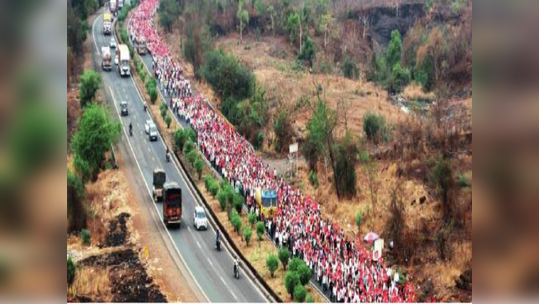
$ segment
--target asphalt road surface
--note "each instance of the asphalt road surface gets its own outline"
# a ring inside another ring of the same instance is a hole
[[[198,205],[195,195],[187,185],[188,181],[174,162],[167,163],[165,159],[166,148],[161,138],[151,143],[148,136],[144,131],[144,123],[152,118],[143,109],[143,100],[131,77],[120,78],[116,64],[110,72],[101,71],[100,67],[101,57],[101,47],[109,44],[110,36],[102,35],[102,15],[98,15],[92,26],[93,54],[97,65],[96,69],[101,72],[103,88],[114,116],[118,117],[122,124],[122,144],[127,144],[129,153],[123,156],[127,163],[136,165],[139,174],[135,178],[139,180],[138,184],[144,185],[149,193],[152,189],[153,171],[156,167],[166,170],[167,181],[176,181],[182,189],[183,208],[182,223],[180,228],[168,229],[162,229],[172,241],[179,256],[188,272],[185,276],[192,277],[201,294],[201,300],[212,302],[265,302],[267,301],[259,287],[244,274],[243,270],[238,281],[233,276],[233,262],[231,254],[225,249],[218,252],[214,249],[216,235],[214,230],[196,231],[192,223],[194,207]],[[155,204],[155,208],[149,209],[155,212],[158,218],[162,218],[162,204],[152,202],[149,195],[143,201],[148,204]],[[119,117],[120,102],[125,100],[128,104],[129,116]],[[133,124],[133,137],[129,136],[129,123]],[[113,48],[113,60],[117,52]]]

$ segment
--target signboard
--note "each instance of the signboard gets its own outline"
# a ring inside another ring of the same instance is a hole
[[[298,143],[293,143],[295,144],[291,144],[289,147],[289,153],[296,153],[298,150]]]

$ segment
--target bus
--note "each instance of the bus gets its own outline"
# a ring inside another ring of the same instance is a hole
[[[182,208],[182,190],[177,183],[173,182],[166,182],[163,187],[163,219],[166,227],[169,227],[169,225],[176,224],[179,226],[181,224]]]
[[[276,190],[264,189],[258,188],[255,193],[255,200],[258,207],[261,212],[260,213],[264,220],[273,218],[275,212],[277,208],[277,195]]]

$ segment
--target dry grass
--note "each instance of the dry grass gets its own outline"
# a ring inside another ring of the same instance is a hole
[[[99,296],[101,302],[111,302],[112,300],[111,288],[108,273],[108,269],[103,269],[92,267],[85,267],[78,269],[72,289],[79,295],[86,295]]]
[[[426,100],[433,101],[437,98],[433,92],[425,93],[420,86],[414,83],[411,84],[407,86],[406,86],[404,90],[401,95],[407,100],[409,101],[416,100]]]

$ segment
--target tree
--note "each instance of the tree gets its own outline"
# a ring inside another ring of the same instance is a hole
[[[250,227],[248,226],[246,226],[243,231],[243,236],[246,243],[246,246],[249,246],[249,242],[252,236],[252,231]]]
[[[348,78],[350,79],[354,79],[358,75],[358,71],[356,63],[353,60],[348,57],[347,56],[344,60],[343,65],[343,75]]]
[[[322,15],[321,15],[319,19],[319,30],[323,32],[324,34],[324,50],[328,49],[327,48],[328,39],[327,38],[331,28],[334,22],[334,19],[330,13],[326,13]]]
[[[293,297],[295,301],[299,303],[303,303],[305,300],[306,294],[306,290],[304,286],[299,284],[294,288],[294,293]]]
[[[377,144],[384,135],[385,137],[385,120],[384,116],[372,113],[368,113],[363,116],[363,129],[369,140],[374,143]]]
[[[233,203],[234,207],[238,213],[238,214],[242,214],[241,213],[244,203],[244,198],[240,194],[234,193],[233,199]]]
[[[167,113],[165,116],[165,122],[167,126],[167,129],[169,129],[172,122],[172,120],[171,116]]]
[[[293,134],[293,129],[291,124],[289,115],[288,111],[283,110],[281,109],[277,115],[274,124],[273,128],[276,136],[275,148],[276,152],[281,152],[291,143]]]
[[[265,226],[263,222],[259,221],[256,225],[256,230],[259,242],[260,241],[261,241],[265,232]]]
[[[297,59],[302,60],[308,62],[309,66],[312,67],[315,54],[315,47],[314,43],[310,37],[306,36],[305,37],[303,47],[300,52]]]
[[[275,10],[273,5],[270,5],[268,8],[268,13],[270,17],[271,23],[272,36],[275,36]]]
[[[217,199],[221,208],[221,211],[225,211],[226,207],[226,190],[222,188],[218,191],[217,195]]]
[[[85,20],[86,16],[79,12],[75,7],[75,5],[67,5],[67,42],[69,47],[74,51],[76,55],[82,55],[84,50],[83,44],[87,36],[87,32],[89,28],[88,24]],[[77,1],[71,3],[77,3]]]
[[[392,70],[391,77],[389,85],[389,90],[394,91],[398,93],[402,91],[405,86],[409,83],[411,78],[411,74],[408,68],[403,68],[400,63],[396,63],[393,68]]]
[[[285,271],[289,260],[289,256],[290,254],[287,248],[281,248],[278,253],[279,260],[280,260],[283,266],[283,268]]]
[[[294,271],[287,271],[285,277],[285,285],[286,289],[290,296],[293,296],[294,290],[297,285],[300,285],[300,279],[298,273]]]
[[[401,35],[399,31],[394,29],[391,33],[390,43],[389,41],[389,43],[386,58],[387,56],[387,63],[389,67],[394,67],[397,63],[401,63],[402,53],[402,44]]]
[[[91,235],[90,231],[86,229],[82,229],[81,232],[81,238],[84,245],[90,245],[91,239]]]
[[[442,196],[443,216],[445,221],[448,222],[452,217],[452,211],[451,193],[455,185],[453,174],[452,166],[450,161],[441,156],[436,163],[435,167],[431,176],[431,181],[433,181],[436,186],[438,193]]]
[[[105,158],[105,154],[110,148],[115,139],[117,139],[121,129],[120,124],[111,120],[108,112],[105,107],[92,104],[86,108],[80,120],[78,130],[74,135],[70,146],[71,150],[75,155],[74,166],[83,177],[83,181],[90,179],[95,180],[99,171],[103,166]]]
[[[159,16],[159,23],[169,34],[172,30],[173,26],[181,12],[180,7],[177,0],[164,0],[160,2],[158,10]]]
[[[347,131],[344,137],[341,139],[336,148],[336,172],[335,170],[337,187],[339,188],[342,196],[345,197],[353,197],[356,193],[356,170],[355,170],[357,162],[358,149],[357,145],[350,132]]]
[[[274,274],[278,267],[278,263],[279,263],[277,256],[273,255],[275,254],[269,254],[266,260],[266,266],[269,270],[272,278],[273,276],[274,278]]]
[[[175,143],[176,151],[178,151],[182,152],[186,142],[188,139],[188,135],[186,131],[186,129],[178,129],[175,133]]]
[[[305,262],[304,262],[300,264],[297,270],[298,276],[299,274],[300,281],[302,285],[306,285],[308,283],[312,276],[312,272]]]
[[[86,227],[87,212],[85,204],[85,190],[84,186],[80,177],[74,174],[68,168],[67,173],[67,211],[69,222],[69,231],[78,231],[85,227]]]
[[[334,178],[337,195],[340,199],[342,195],[337,178],[336,158],[334,154],[333,143],[333,131],[337,123],[336,115],[334,111],[328,107],[326,103],[321,100],[318,95],[318,101],[313,109],[313,113],[306,127],[307,131],[306,144],[311,152],[306,156],[310,157],[311,156],[318,157],[318,155],[322,155],[327,158],[328,158],[334,173]]]
[[[200,180],[201,179],[201,175],[204,167],[204,163],[203,159],[199,156],[194,163],[194,166],[196,171],[198,175],[198,179]]]
[[[300,24],[301,23],[299,14],[296,12],[292,12],[288,17],[286,21],[286,30],[288,31],[290,42],[293,43],[297,38],[299,36]]]
[[[249,23],[249,14],[247,10],[243,9],[243,0],[240,0],[238,6],[237,17],[239,21],[238,30],[239,28],[240,36],[240,43],[243,44],[243,31],[248,23]]]
[[[231,221],[234,228],[238,235],[241,230],[242,224],[241,217],[236,213],[235,212],[231,218]]]
[[[101,76],[96,72],[92,70],[86,70],[83,74],[80,79],[80,84],[79,95],[81,106],[84,109],[93,98],[94,98],[96,93],[99,88],[101,81]]]

